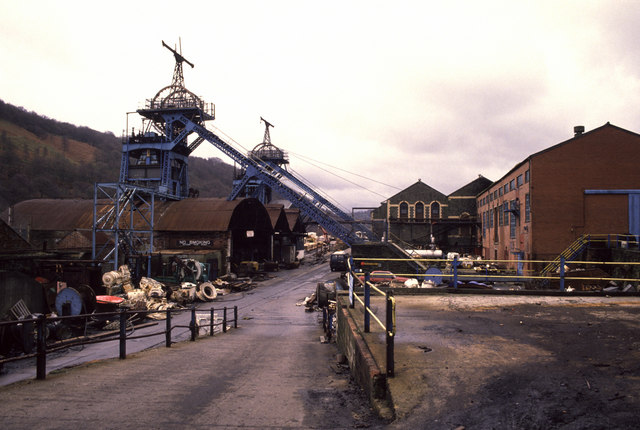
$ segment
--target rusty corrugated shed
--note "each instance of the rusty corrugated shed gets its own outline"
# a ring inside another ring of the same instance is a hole
[[[30,230],[55,231],[68,231],[76,229],[91,229],[93,222],[93,200],[81,199],[35,199],[23,201],[12,206],[12,226],[19,228],[29,228]],[[7,219],[7,210],[2,216]]]
[[[235,209],[243,200],[238,200],[230,201],[220,198],[190,198],[177,201],[169,202],[156,206],[155,230],[160,231],[227,231]]]
[[[178,201],[155,201],[154,225],[155,231],[226,231],[230,229],[230,223],[237,207],[242,203],[246,209],[250,202],[243,200],[228,201],[222,198],[191,198]],[[60,231],[91,230],[93,226],[93,200],[71,199],[35,199],[21,202],[13,206],[13,213],[14,225],[32,230],[43,231]],[[134,214],[134,227],[144,229],[150,220],[146,221],[141,217],[141,213],[137,211]],[[98,204],[98,218],[101,213],[109,209],[109,205]],[[120,219],[123,226],[130,221],[126,214]],[[275,218],[270,218],[276,223],[279,215],[275,214]],[[7,218],[7,211],[4,211],[3,218]]]
[[[271,223],[273,229],[274,227],[275,230],[278,220],[282,214],[282,213],[284,206],[280,204],[265,204],[265,209],[266,207]]]
[[[291,208],[289,209],[284,209],[287,220],[289,224],[289,228],[292,232],[293,231],[295,230],[296,224],[299,220],[300,216],[300,210],[295,208]]]

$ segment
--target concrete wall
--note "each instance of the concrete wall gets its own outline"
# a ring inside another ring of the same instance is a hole
[[[365,390],[372,401],[386,398],[387,387],[386,384],[386,376],[378,367],[366,343],[362,338],[355,323],[350,315],[350,310],[348,307],[348,296],[343,295],[337,297],[338,306],[337,313],[337,344],[340,351],[346,356],[353,376],[361,387]]]

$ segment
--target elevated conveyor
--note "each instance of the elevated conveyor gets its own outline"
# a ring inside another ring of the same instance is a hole
[[[331,234],[349,245],[377,239],[372,231],[362,224],[355,222],[353,218],[333,204],[291,173],[277,165],[248,157],[238,151],[214,133],[184,115],[178,119],[184,126],[185,131],[193,132],[216,147],[246,170],[245,178],[257,177],[270,187],[289,201],[305,215],[317,222]],[[289,182],[299,190],[297,190],[284,183],[283,179]],[[349,229],[344,224],[350,224]]]

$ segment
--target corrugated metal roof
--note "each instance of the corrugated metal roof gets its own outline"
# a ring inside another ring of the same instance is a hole
[[[289,229],[294,232],[297,223],[300,217],[300,210],[295,208],[291,208],[289,209],[285,209],[285,214],[289,225]]]
[[[93,220],[93,200],[79,199],[34,199],[25,201],[15,204],[12,208],[12,226],[19,228],[28,228],[32,230],[53,230],[64,231],[78,229],[92,228]],[[6,219],[7,212],[5,212],[5,218]]]
[[[244,206],[247,210],[255,204],[262,206],[256,199],[249,199],[229,201],[222,198],[191,198],[183,200],[166,202],[155,201],[154,227],[156,231],[226,231],[230,229],[230,223],[237,207],[244,202]],[[49,231],[71,231],[79,229],[91,230],[93,226],[93,200],[69,199],[35,199],[21,202],[13,206],[13,213],[14,225],[23,228],[27,227],[32,230]],[[134,223],[137,228],[145,228],[150,221],[143,220],[140,212],[136,211],[134,215]],[[265,221],[259,225],[267,224],[267,214],[276,223],[282,210],[281,206],[273,215],[265,210],[264,215]],[[98,216],[103,212],[109,209],[109,205],[98,205]],[[122,223],[128,223],[128,217],[122,216]],[[4,211],[3,218],[7,218],[7,211]]]
[[[266,204],[265,207],[266,208],[269,215],[272,227],[273,228],[275,229],[278,221],[284,209],[284,206],[280,204]]]
[[[178,201],[166,202],[156,207],[155,231],[227,231],[234,211],[243,200],[230,201],[220,198],[191,198]]]

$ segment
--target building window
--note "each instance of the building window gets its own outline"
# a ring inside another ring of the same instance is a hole
[[[499,196],[501,197],[503,194],[503,189],[501,186],[498,191]]]
[[[496,225],[496,227],[497,227],[498,223],[498,217],[501,212],[499,209],[500,208],[494,208],[493,213],[493,218]],[[497,243],[499,240],[499,230],[501,229],[497,228],[496,228],[494,230],[494,243]]]
[[[498,196],[498,192],[496,189],[493,193],[494,200],[497,200]]]
[[[513,200],[510,203],[510,210],[509,214],[510,226],[510,238],[515,238],[516,236],[516,213],[517,209],[516,206],[516,202],[517,201]]]
[[[517,187],[519,187],[523,185],[523,175],[518,175],[517,180]]]
[[[406,202],[402,202],[404,203],[401,203],[399,208],[400,210],[400,218],[403,219],[407,219],[408,217],[408,205]]]
[[[422,202],[418,202],[415,206],[415,218],[419,220],[423,220],[424,218],[424,205]]]
[[[438,202],[432,202],[430,210],[431,208],[430,218],[435,219],[441,218],[440,217],[440,206]]]
[[[489,223],[489,228],[494,228],[494,218],[493,214],[494,212],[494,208],[490,209],[488,213]]]
[[[528,170],[526,171],[525,172],[525,183],[529,183],[530,177],[530,171]]]
[[[511,191],[515,189],[515,179],[512,179],[509,184],[509,191]]]
[[[530,222],[530,196],[527,192],[527,194],[525,194],[525,222]]]
[[[503,227],[504,223],[503,221],[504,211],[501,204],[497,209],[498,215],[498,225]]]
[[[487,234],[486,233],[487,225],[487,213],[486,211],[482,213],[482,217],[483,235]]]
[[[510,186],[507,184],[505,184],[504,187],[504,194],[506,195],[508,193],[509,189],[508,187]]]

